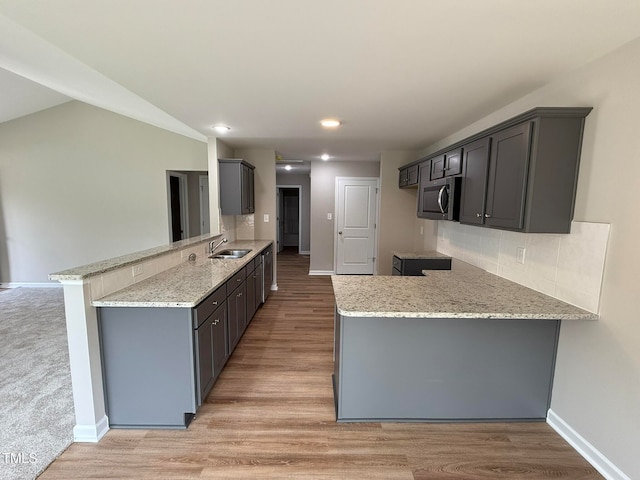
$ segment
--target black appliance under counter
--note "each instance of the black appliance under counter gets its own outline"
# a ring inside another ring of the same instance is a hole
[[[421,276],[423,270],[451,270],[451,257],[435,251],[427,251],[429,252],[411,253],[403,253],[395,252],[392,261],[392,275],[401,276]]]

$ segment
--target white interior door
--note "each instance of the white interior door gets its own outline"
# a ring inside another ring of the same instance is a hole
[[[336,181],[336,258],[336,274],[373,274],[376,248],[376,228],[378,179],[339,178]]]

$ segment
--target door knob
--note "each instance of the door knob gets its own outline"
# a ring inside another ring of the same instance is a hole
[[[339,235],[343,235],[341,234],[344,232],[340,231],[338,233]]]

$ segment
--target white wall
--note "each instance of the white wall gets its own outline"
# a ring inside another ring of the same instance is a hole
[[[335,178],[340,176],[345,177],[380,177],[380,162],[321,162],[313,161],[311,166],[311,242],[310,271],[319,272],[330,272],[334,270],[334,233],[335,211]],[[327,220],[327,213],[332,213],[332,220]]]
[[[416,151],[388,151],[381,154],[380,169],[380,203],[378,257],[378,266],[377,273],[381,275],[391,275],[393,252],[414,252],[423,250],[423,237],[420,235],[417,216],[417,188],[400,189],[398,185],[399,175],[399,167],[419,159]],[[435,251],[435,240],[432,247]]]
[[[0,124],[0,273],[2,282],[47,282],[48,273],[169,243],[166,170],[207,170],[207,144],[79,102],[74,101],[37,113]]]
[[[567,322],[562,325],[556,367],[551,409],[592,446],[631,478],[640,478],[640,457],[637,452],[640,441],[640,323],[637,318],[640,307],[640,223],[637,218],[640,201],[640,96],[640,38],[616,51],[540,89],[430,147],[425,151],[434,151],[535,106],[593,106],[593,110],[586,120],[574,220],[611,224],[605,264],[600,307],[600,320],[593,322]]]

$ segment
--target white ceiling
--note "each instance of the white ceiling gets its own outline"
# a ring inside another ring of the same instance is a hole
[[[0,0],[0,67],[69,96],[202,140],[215,135],[209,126],[221,122],[233,128],[223,140],[233,147],[270,147],[287,159],[313,160],[326,151],[336,159],[376,160],[381,150],[421,148],[444,137],[571,70],[593,60],[640,36],[640,0],[320,0],[91,0]],[[21,89],[10,75],[0,75],[0,106]],[[335,116],[345,123],[336,131],[322,131],[318,120]],[[29,94],[23,95],[27,114],[35,108]]]

